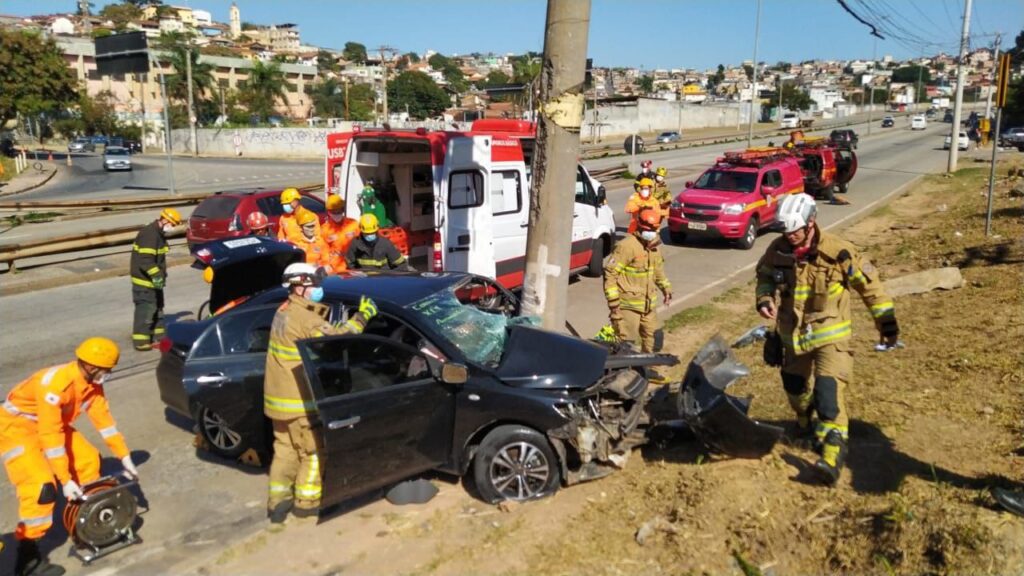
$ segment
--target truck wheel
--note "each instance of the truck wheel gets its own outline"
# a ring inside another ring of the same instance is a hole
[[[675,232],[670,230],[669,234],[671,242],[676,245],[681,245],[685,244],[687,236],[685,232]]]
[[[605,255],[605,242],[603,236],[592,241],[592,252],[588,266],[583,275],[589,277],[598,277],[602,276],[603,270],[603,262]]]
[[[743,250],[748,250],[752,248],[757,238],[758,232],[758,221],[757,217],[751,217],[744,231],[743,236],[736,241],[738,247]]]

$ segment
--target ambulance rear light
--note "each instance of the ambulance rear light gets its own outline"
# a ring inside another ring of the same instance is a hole
[[[432,255],[431,262],[431,270],[434,272],[443,272],[442,247],[442,240],[440,230],[435,230],[433,237]]]

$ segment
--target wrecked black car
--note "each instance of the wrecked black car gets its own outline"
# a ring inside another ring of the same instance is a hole
[[[650,397],[644,367],[675,364],[674,356],[613,352],[598,343],[537,328],[532,319],[513,316],[519,305],[514,296],[490,279],[459,273],[348,273],[326,279],[323,285],[332,322],[344,321],[365,294],[375,300],[380,312],[360,335],[323,337],[298,343],[312,397],[316,400],[322,444],[324,507],[432,470],[470,476],[485,501],[527,500],[549,495],[561,486],[600,477],[623,465],[632,448],[644,443],[650,420],[645,407]],[[194,419],[209,449],[226,457],[253,456],[266,463],[270,445],[262,405],[262,382],[271,321],[286,292],[274,287],[225,312],[200,321],[170,323],[157,374],[162,399],[170,409]]]

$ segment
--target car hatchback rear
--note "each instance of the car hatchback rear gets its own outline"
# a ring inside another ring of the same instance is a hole
[[[251,231],[245,223],[249,214],[259,210],[268,216],[272,234],[276,234],[279,220],[284,211],[279,201],[280,190],[259,191],[246,191],[220,192],[206,198],[195,209],[189,219],[186,236],[189,247],[213,240],[249,235]],[[306,193],[302,193],[300,201],[303,207],[316,213],[322,222],[326,219],[326,209],[322,201]]]

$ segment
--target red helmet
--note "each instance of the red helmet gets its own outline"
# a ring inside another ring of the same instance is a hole
[[[641,162],[641,168],[645,170],[647,170],[651,168],[653,164],[653,162],[652,161],[648,159]]]
[[[267,216],[263,213],[259,211],[253,211],[247,217],[246,222],[248,227],[253,231],[262,230],[268,227],[269,223]]]
[[[638,228],[641,230],[658,230],[661,223],[661,216],[658,210],[651,208],[647,208],[640,211],[638,215]]]

